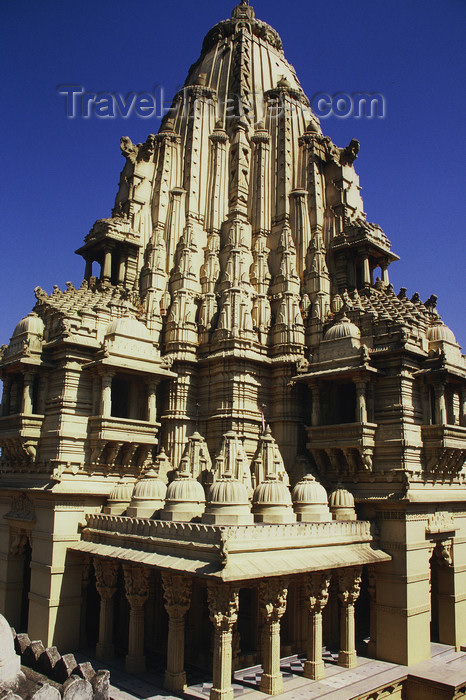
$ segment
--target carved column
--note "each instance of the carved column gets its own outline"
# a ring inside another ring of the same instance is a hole
[[[445,384],[442,382],[435,385],[434,389],[435,393],[436,424],[445,425],[447,424],[446,404],[445,399]]]
[[[126,659],[125,668],[128,673],[142,673],[145,669],[144,642],[144,606],[149,594],[149,579],[150,569],[123,564],[126,596],[130,605],[128,652]]]
[[[460,418],[459,418],[461,426],[466,427],[466,388],[462,388],[459,393],[460,409]]]
[[[126,256],[122,254],[121,254],[119,262],[118,275],[118,280],[119,284],[124,284],[125,280],[126,272]]]
[[[33,372],[26,372],[24,375],[23,393],[21,411],[23,414],[30,415],[33,413],[33,396],[34,374]]]
[[[9,415],[10,411],[10,403],[11,381],[11,377],[6,374],[3,378],[3,389],[1,407],[1,415],[5,416]]]
[[[260,604],[262,608],[264,618],[263,639],[263,671],[260,684],[260,690],[270,695],[277,695],[283,692],[283,681],[280,669],[280,621],[286,609],[286,603],[288,588],[288,579],[284,577],[277,577],[260,581],[259,588]]]
[[[367,416],[366,393],[366,381],[355,381],[356,391],[356,421],[360,423],[367,423]]]
[[[340,635],[340,648],[338,660],[338,664],[346,668],[355,668],[357,665],[357,660],[355,644],[355,632],[354,605],[360,593],[361,577],[362,567],[353,567],[339,570],[338,575],[339,597],[341,604]]]
[[[99,660],[111,660],[114,656],[113,633],[114,603],[114,595],[117,589],[118,565],[117,563],[97,558],[93,559],[96,581],[96,587],[101,599],[100,607],[99,630],[99,640],[96,647],[96,655]]]
[[[192,579],[187,576],[161,572],[165,603],[165,608],[169,617],[167,649],[167,667],[165,672],[164,687],[168,690],[175,693],[182,693],[186,687],[186,674],[184,668],[185,631],[185,615],[190,606],[192,590]]]
[[[112,254],[111,250],[107,248],[104,253],[104,260],[102,268],[102,273],[101,277],[103,281],[110,281],[111,277],[112,258]]]
[[[232,629],[238,618],[239,600],[239,588],[226,584],[209,583],[207,589],[210,618],[214,626],[213,671],[213,684],[210,694],[210,700],[233,700],[234,695],[231,683],[232,675]]]
[[[156,422],[156,392],[157,382],[154,380],[150,380],[148,386],[148,391],[147,414],[147,420],[150,422]]]
[[[370,599],[370,637],[367,650],[368,654],[371,658],[376,658],[376,632],[377,628],[376,609],[376,580],[375,567],[372,565],[367,566],[368,582],[368,591]]]
[[[102,376],[101,387],[101,399],[100,414],[104,417],[111,417],[111,406],[112,402],[111,399],[112,379],[115,374],[111,372],[107,372]]]
[[[389,283],[388,265],[387,261],[381,265],[382,281],[384,284],[388,285]]]
[[[87,594],[89,583],[89,579],[91,567],[91,559],[86,559],[83,563],[82,569],[81,588],[81,598],[80,621],[80,646],[84,648],[87,646],[86,626],[87,600]]]
[[[324,678],[325,674],[322,650],[322,612],[327,603],[329,595],[330,572],[319,573],[311,573],[306,577],[304,585],[306,604],[309,611],[308,636],[307,639],[307,659],[304,666],[304,677],[316,680]]]
[[[367,253],[362,256],[362,278],[363,286],[370,286],[371,281],[369,261],[369,257]]]
[[[92,268],[93,262],[91,258],[85,260],[85,268],[84,279],[89,282],[91,275],[92,277]]]
[[[311,422],[312,426],[318,426],[320,423],[320,388],[318,384],[314,384],[310,387],[312,394],[312,409]]]

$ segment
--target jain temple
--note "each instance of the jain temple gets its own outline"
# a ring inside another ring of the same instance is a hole
[[[352,670],[359,655],[408,666],[431,658],[431,641],[461,649],[466,640],[466,364],[452,331],[441,321],[434,294],[427,301],[391,286],[388,267],[398,259],[381,227],[366,220],[355,168],[359,142],[340,148],[324,135],[292,67],[286,60],[279,35],[244,0],[205,35],[200,55],[157,132],[136,146],[127,136],[120,140],[124,164],[111,217],[97,220],[77,252],[83,259],[84,281],[49,293],[37,286],[34,310],[19,322],[0,355],[3,389],[0,423],[0,610],[14,628],[64,652],[90,648],[101,661],[119,658],[129,673],[139,673],[155,662],[163,665],[166,691],[181,695],[187,683],[186,668],[195,668],[212,682],[210,700],[233,700],[232,676],[236,669],[259,666],[258,690],[273,696],[284,692],[280,658],[298,654],[304,677],[316,683],[326,675],[322,651],[332,650],[335,664]]]

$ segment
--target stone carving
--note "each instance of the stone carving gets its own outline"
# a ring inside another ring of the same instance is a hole
[[[443,511],[441,512],[437,512],[428,516],[426,528],[426,534],[430,535],[435,534],[455,531],[458,529],[455,523],[453,514]]]
[[[192,580],[190,577],[173,574],[166,572],[162,572],[162,580],[164,592],[165,605],[168,615],[172,618],[182,619],[190,607],[192,588]]]
[[[109,561],[94,557],[93,561],[96,580],[96,587],[101,598],[109,599],[113,597],[117,589],[117,584],[119,565],[115,562]]]
[[[150,570],[151,569],[124,564],[123,569],[126,596],[132,608],[142,607],[148,598],[149,592],[149,582]]]
[[[261,604],[266,622],[275,622],[280,620],[286,610],[286,605],[288,589],[288,581],[287,577],[276,577],[264,580],[259,583],[259,595]]]
[[[304,591],[306,604],[310,612],[322,612],[327,603],[329,594],[330,576],[329,572],[319,572],[311,574],[304,579]]]
[[[338,595],[341,602],[345,605],[354,605],[360,593],[362,568],[360,567],[353,567],[340,569],[337,571],[338,576]]]
[[[239,606],[239,592],[237,588],[228,584],[220,584],[208,582],[207,588],[210,619],[216,631],[231,631],[233,625],[237,622]]]
[[[6,513],[5,518],[12,520],[18,520],[31,522],[35,522],[36,518],[33,501],[25,493],[21,493],[12,499],[10,510]]]

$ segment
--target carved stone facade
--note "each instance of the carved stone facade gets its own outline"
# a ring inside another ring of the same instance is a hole
[[[397,258],[384,231],[366,219],[355,167],[359,142],[340,148],[324,135],[274,29],[256,18],[252,7],[243,1],[207,34],[199,57],[157,133],[136,146],[128,136],[120,139],[124,165],[111,217],[97,220],[78,252],[85,261],[84,281],[49,293],[37,287],[34,311],[19,322],[0,355],[3,390],[0,419],[0,605],[17,629],[28,624],[32,638],[73,650],[85,638],[102,659],[125,655],[128,671],[141,672],[147,655],[166,655],[166,687],[180,693],[187,683],[183,657],[213,670],[212,699],[232,698],[232,665],[262,663],[261,689],[271,695],[281,692],[280,645],[305,656],[305,675],[312,679],[323,678],[322,645],[334,646],[344,667],[356,665],[355,625],[370,631],[369,653],[379,659],[408,665],[430,657],[430,638],[457,646],[466,643],[466,364],[452,331],[440,320],[435,294],[425,301],[391,286],[387,269]]]

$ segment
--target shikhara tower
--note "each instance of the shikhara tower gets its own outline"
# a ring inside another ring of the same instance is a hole
[[[447,644],[465,644],[466,588],[465,506],[466,366],[455,337],[438,316],[435,295],[424,302],[390,286],[387,267],[397,259],[383,230],[366,220],[354,163],[360,143],[338,148],[324,135],[274,29],[255,18],[253,8],[243,2],[206,34],[202,49],[158,134],[135,146],[127,136],[120,140],[125,163],[111,218],[97,220],[78,252],[85,259],[85,279],[80,287],[55,288],[51,295],[37,287],[35,310],[18,324],[8,345],[3,346],[0,365],[4,387],[0,422],[1,470],[0,605],[15,626],[28,626],[31,636],[72,649],[92,640],[89,586],[95,586],[101,600],[97,652],[102,658],[124,648],[129,670],[141,670],[145,655],[164,647],[164,627],[154,621],[169,613],[166,687],[176,691],[184,686],[182,619],[188,614],[191,655],[210,637],[203,609],[207,600],[214,629],[212,698],[231,697],[229,659],[240,666],[247,658],[263,664],[262,691],[280,693],[278,624],[285,614],[285,648],[307,655],[305,673],[311,678],[322,677],[321,641],[340,647],[340,663],[350,667],[356,663],[352,617],[362,581],[365,594],[358,620],[370,619],[370,654],[406,665],[430,656],[429,635]],[[190,661],[209,665],[209,653],[201,653]],[[129,619],[124,618],[123,588],[130,607]],[[121,614],[119,628],[112,633],[113,614]],[[116,638],[126,626],[130,640]],[[31,561],[31,581],[22,578]]]

